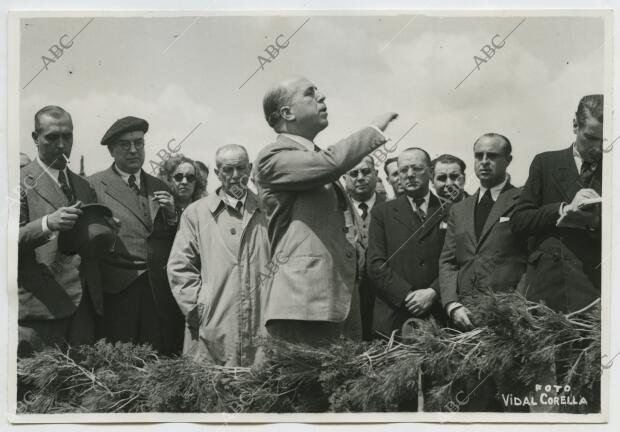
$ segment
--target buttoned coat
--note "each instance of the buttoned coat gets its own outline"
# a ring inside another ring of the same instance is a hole
[[[101,260],[101,266],[104,292],[114,294],[123,290],[145,271],[147,271],[156,309],[160,316],[168,316],[180,313],[170,290],[165,268],[176,232],[177,225],[169,222],[169,218],[154,198],[154,191],[166,191],[171,193],[170,187],[161,180],[141,171],[141,188],[146,188],[149,209],[146,213],[140,206],[135,194],[114,169],[111,167],[103,171],[93,174],[89,179],[97,194],[97,200],[111,209],[114,216],[122,222],[115,243],[114,253]]]
[[[230,217],[225,204],[218,194],[212,194],[189,205],[181,216],[179,228],[167,266],[168,276],[172,292],[186,318],[187,328],[183,353],[195,358],[230,366],[240,365],[247,366],[260,361],[262,357],[258,338],[265,336],[264,315],[266,283],[279,272],[279,259],[270,260],[266,217],[258,207],[256,196],[248,189],[244,207],[242,231],[237,231],[224,221]],[[230,244],[237,244],[226,237],[240,238],[239,248],[232,250]]]
[[[64,254],[58,250],[58,234],[52,238],[42,230],[42,218],[69,204],[66,197],[58,185],[40,165],[38,161],[34,160],[20,170],[20,221],[18,247],[18,277],[19,319],[56,319],[71,316],[79,306],[83,293],[83,288],[87,275],[82,271],[81,258],[78,254]],[[67,178],[76,199],[85,204],[96,202],[96,193],[86,180],[67,169]],[[87,284],[95,311],[102,313],[102,294],[95,282]]]
[[[441,300],[444,306],[451,302],[459,301],[479,290],[504,291],[511,291],[516,289],[526,269],[527,253],[527,236],[518,236],[512,232],[510,222],[522,190],[507,183],[494,204],[484,225],[479,239],[476,238],[474,215],[479,192],[450,207],[446,236],[439,264],[439,283]]]
[[[376,128],[366,127],[324,150],[312,151],[290,138],[280,135],[277,140],[260,151],[255,166],[255,176],[261,201],[267,213],[272,256],[285,256],[289,258],[271,280],[266,313],[267,320],[274,319],[343,322],[349,315],[353,290],[359,280],[359,268],[363,255],[350,201],[338,181],[339,177],[356,165],[369,153],[386,142],[385,138]]]
[[[418,214],[414,213],[406,194],[372,209],[369,236],[369,246],[367,252],[367,271],[376,295],[373,318],[373,331],[389,337],[393,330],[399,330],[405,321],[411,316],[405,307],[404,301],[409,292],[421,289],[432,288],[439,293],[438,274],[439,268],[438,264],[444,241],[446,230],[445,220],[451,204],[431,193],[427,211],[427,217],[423,222]],[[424,317],[432,315],[441,323],[445,321],[439,299]]]

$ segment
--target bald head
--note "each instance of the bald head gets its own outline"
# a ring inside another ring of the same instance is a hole
[[[280,108],[289,104],[291,91],[300,80],[305,79],[302,77],[294,77],[275,84],[268,89],[263,98],[263,109],[265,117],[270,127],[277,131],[282,119],[279,112]]]
[[[325,97],[312,82],[303,77],[295,77],[276,84],[267,91],[263,99],[263,110],[268,123],[276,132],[295,134],[313,140],[316,135],[328,125],[327,116],[327,108],[324,102]]]

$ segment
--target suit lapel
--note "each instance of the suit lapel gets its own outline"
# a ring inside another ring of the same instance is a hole
[[[137,198],[132,190],[114,170],[110,167],[101,181],[105,186],[105,193],[132,212],[136,217],[139,220],[148,228],[151,226],[150,221],[146,220],[139,206]]]
[[[68,169],[67,170],[70,184],[74,194],[76,200],[82,201],[85,205],[89,199],[89,195],[90,195],[87,183],[80,177]]]
[[[67,199],[59,186],[55,183],[50,174],[43,169],[36,160],[31,163],[32,171],[29,178],[23,180],[26,187],[32,186],[33,190],[39,194],[43,199],[56,209],[67,205]]]
[[[151,223],[154,223],[157,213],[161,207],[158,201],[154,200],[154,193],[157,188],[154,181],[152,177],[146,174],[141,170],[142,187],[145,187],[148,201],[151,219]]]
[[[479,189],[474,195],[468,198],[464,199],[463,204],[463,211],[465,215],[463,219],[463,223],[465,224],[465,230],[470,238],[472,245],[477,245],[477,239],[475,229],[475,207],[479,199]],[[458,218],[457,221],[458,224]]]
[[[571,146],[563,152],[562,156],[557,159],[557,167],[552,171],[552,176],[564,198],[565,201],[570,202],[578,190],[581,189],[579,174],[573,156],[572,144]]]
[[[486,220],[479,239],[477,243],[477,248],[481,245],[491,229],[498,221],[501,216],[503,215],[516,205],[516,197],[505,193],[507,191],[515,188],[509,183],[507,183],[494,204]]]
[[[591,187],[593,189],[600,195],[602,195],[602,167],[603,163],[601,158],[601,161],[599,162],[596,170],[593,177],[593,181]]]
[[[408,199],[406,195],[402,195],[389,203],[388,205],[391,205],[393,209],[393,216],[396,221],[408,228],[413,232],[414,232],[418,229],[420,222],[419,218],[414,212]]]
[[[422,226],[422,231],[419,237],[423,238],[433,231],[433,228],[445,218],[449,206],[444,204],[432,193],[430,195],[428,208],[427,213],[428,217],[424,222]]]

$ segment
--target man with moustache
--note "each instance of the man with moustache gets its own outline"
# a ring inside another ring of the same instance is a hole
[[[263,316],[265,290],[262,286],[264,274],[268,273],[270,262],[267,223],[264,213],[258,206],[257,197],[247,187],[251,168],[246,149],[240,145],[230,144],[217,149],[215,172],[222,185],[214,194],[190,204],[183,213],[168,263],[167,270],[172,291],[186,319],[186,332],[183,353],[195,359],[228,366],[250,366],[262,358],[259,338],[266,335]]]
[[[101,294],[93,283],[89,285],[80,256],[76,254],[65,254],[59,250],[58,239],[60,233],[70,231],[82,214],[81,205],[97,201],[95,192],[88,182],[71,171],[66,165],[73,146],[73,127],[71,115],[59,106],[46,106],[36,113],[32,135],[38,154],[35,160],[25,165],[20,172],[20,222],[18,248],[18,356],[27,356],[48,346],[82,345],[94,343],[95,337],[95,316],[102,313]]]
[[[580,100],[573,122],[575,141],[567,149],[542,153],[536,156],[531,164],[530,173],[511,223],[515,234],[524,236],[533,235],[534,243],[528,262],[526,281],[526,298],[537,302],[541,301],[555,310],[566,313],[581,309],[600,297],[601,283],[601,228],[600,224],[601,208],[599,204],[587,204],[601,198],[602,189],[603,94],[585,96]]]
[[[510,184],[506,171],[512,159],[512,145],[506,136],[495,133],[487,133],[478,138],[474,145],[474,170],[480,181],[480,187],[476,194],[452,205],[449,212],[446,237],[439,263],[439,284],[442,303],[448,316],[455,327],[464,331],[473,329],[475,325],[485,325],[474,321],[467,306],[475,303],[478,295],[489,290],[496,292],[508,292],[516,289],[525,270],[527,257],[527,237],[514,235],[509,224],[522,191]],[[473,378],[466,383],[467,393],[477,391],[463,408],[467,411],[495,411],[501,409],[498,400],[494,398],[496,384],[501,377],[494,377],[483,383]]]
[[[270,335],[289,341],[320,345],[344,336],[356,339],[361,339],[360,311],[356,292],[363,258],[358,250],[359,239],[350,202],[337,180],[374,150],[387,142],[382,132],[398,116],[392,112],[378,117],[368,126],[326,149],[320,149],[313,140],[328,124],[325,96],[307,78],[299,77],[278,83],[267,91],[263,100],[263,107],[267,123],[279,134],[275,142],[262,149],[257,158],[254,176],[262,203],[267,212],[272,257],[283,256],[289,257],[269,281],[266,309],[266,324]]]
[[[365,250],[368,246],[368,233],[370,221],[370,212],[377,205],[381,204],[386,201],[385,196],[378,193],[376,190],[378,175],[374,165],[374,159],[370,156],[366,156],[361,162],[352,169],[344,176],[346,188],[355,210],[357,226],[361,235],[361,242]],[[360,303],[363,340],[370,340],[372,333],[372,323],[374,303],[374,296],[370,281],[367,276],[365,270],[362,270],[362,276],[360,284]]]
[[[466,167],[465,162],[455,156],[447,154],[443,154],[432,161],[432,170],[433,174],[432,179],[433,185],[438,196],[453,202],[459,202],[470,195],[464,190],[465,178],[465,171]]]
[[[101,265],[104,292],[103,297],[105,314],[101,322],[101,335],[111,342],[148,343],[161,353],[168,355],[180,352],[183,338],[183,317],[171,293],[165,269],[178,223],[178,216],[171,190],[165,182],[146,173],[142,168],[145,158],[145,135],[149,125],[145,120],[130,116],[117,120],[102,137],[101,144],[106,146],[114,161],[110,167],[89,177],[96,192],[98,201],[111,209],[115,217],[120,218],[120,230],[117,234],[114,252],[102,260]]]
[[[392,188],[393,193],[392,200],[398,197],[404,193],[404,189],[400,183],[400,178],[398,170],[397,157],[393,157],[387,159],[384,164],[384,170],[386,177]]]
[[[408,148],[399,155],[398,162],[400,181],[406,194],[377,207],[372,210],[367,257],[368,274],[373,283],[376,295],[373,319],[373,331],[388,337],[395,330],[400,330],[404,322],[410,317],[425,318],[433,316],[441,322],[445,321],[439,300],[438,263],[445,236],[445,219],[451,202],[433,194],[428,187],[431,174],[431,161],[427,152],[419,148]]]

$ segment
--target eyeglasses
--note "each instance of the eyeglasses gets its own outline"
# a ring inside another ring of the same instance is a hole
[[[131,147],[132,142],[136,150],[140,150],[144,148],[145,142],[143,138],[139,138],[141,139],[131,140],[124,140],[118,141],[116,145],[125,151],[130,151]]]
[[[196,176],[193,174],[188,174],[178,173],[174,175],[173,178],[176,182],[182,182],[184,178],[187,179],[187,182],[191,183],[195,181],[196,180]]]
[[[369,176],[372,172],[372,169],[368,168],[362,168],[358,170],[357,169],[349,171],[348,174],[351,178],[357,178],[359,173],[360,173],[365,177]]]

